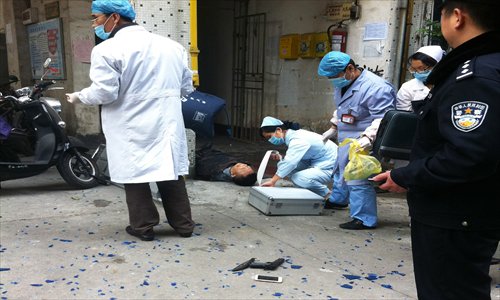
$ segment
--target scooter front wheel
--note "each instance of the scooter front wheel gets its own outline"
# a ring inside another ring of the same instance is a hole
[[[99,184],[95,177],[99,174],[98,167],[96,163],[88,154],[84,153],[80,153],[81,157],[85,162],[87,166],[84,166],[77,157],[75,153],[71,152],[65,152],[57,164],[57,168],[59,172],[62,177],[67,183],[73,187],[77,188],[86,189],[95,187]]]

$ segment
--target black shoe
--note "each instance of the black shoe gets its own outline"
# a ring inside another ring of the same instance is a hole
[[[127,226],[126,228],[126,232],[130,235],[134,236],[142,240],[143,241],[150,241],[154,240],[155,236],[154,235],[154,231],[152,230],[146,233],[140,233],[131,228],[131,226]]]
[[[375,226],[371,227],[369,226],[365,226],[362,221],[361,221],[357,219],[353,219],[352,221],[344,223],[339,225],[340,228],[350,230],[357,230],[368,229],[372,229],[376,228]]]
[[[192,236],[192,232],[187,232],[183,233],[179,232],[178,233],[179,236],[184,238],[188,238]]]
[[[324,204],[324,209],[334,209],[339,210],[344,209],[348,207],[348,204],[340,204],[334,203],[328,200],[326,200]]]

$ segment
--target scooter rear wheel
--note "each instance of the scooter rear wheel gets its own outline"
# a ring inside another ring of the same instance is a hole
[[[73,187],[77,188],[86,189],[95,187],[99,184],[95,177],[99,174],[98,167],[95,161],[89,155],[85,153],[81,153],[82,157],[85,161],[91,168],[89,170],[84,166],[80,163],[75,154],[70,152],[65,152],[59,161],[57,165],[57,169],[62,177],[67,183]]]

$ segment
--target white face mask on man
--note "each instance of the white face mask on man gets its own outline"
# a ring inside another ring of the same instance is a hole
[[[103,24],[95,27],[94,29],[95,33],[99,38],[103,40],[107,40],[114,29],[116,25],[116,23],[109,32],[105,32],[104,26],[108,21],[111,16],[112,15],[110,15]]]
[[[353,80],[347,80],[345,77],[345,73],[343,77],[335,78],[328,79],[334,88],[342,88],[349,85],[352,81]]]

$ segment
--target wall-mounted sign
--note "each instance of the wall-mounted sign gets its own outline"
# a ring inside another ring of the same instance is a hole
[[[351,3],[342,3],[344,4],[329,5],[327,6],[326,11],[326,16],[330,21],[335,22],[339,22],[343,20],[348,20],[350,17],[350,13]]]
[[[52,2],[44,5],[45,11],[45,18],[48,19],[58,18],[60,14],[59,7],[59,3],[57,0],[56,2]]]
[[[387,38],[388,27],[388,23],[369,23],[365,24],[365,31],[363,40],[365,41],[376,40],[383,40]]]
[[[32,79],[40,79],[44,72],[43,65],[44,61],[49,57],[52,59],[50,72],[45,76],[45,79],[65,79],[64,55],[63,46],[63,40],[61,22],[59,18],[50,20],[27,26],[31,61],[32,75]]]

